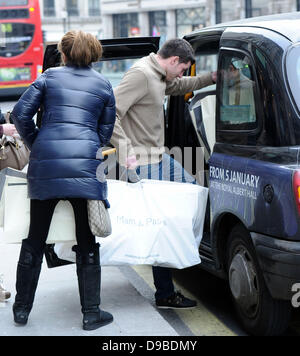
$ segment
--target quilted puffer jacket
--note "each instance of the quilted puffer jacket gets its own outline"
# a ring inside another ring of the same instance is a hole
[[[115,122],[115,100],[110,82],[90,67],[81,68],[70,66],[47,69],[22,96],[12,111],[12,119],[20,135],[31,152],[28,170],[28,190],[30,198],[41,200],[57,198],[82,198],[100,200],[107,200],[107,184],[102,179],[98,180],[96,176],[97,167],[103,162],[96,156],[99,148],[106,145],[110,140]],[[41,129],[37,127],[33,118],[42,104],[44,111]]]

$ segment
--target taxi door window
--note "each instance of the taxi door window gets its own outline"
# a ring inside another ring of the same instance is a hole
[[[257,123],[255,103],[255,82],[253,74],[253,70],[250,59],[247,55],[240,53],[227,53],[222,56],[220,69],[221,78],[220,101],[219,130],[253,130],[257,128]]]
[[[106,77],[111,83],[113,88],[115,88],[121,81],[124,75],[131,67],[137,60],[138,59],[119,59],[117,60],[109,60],[105,61],[105,60],[99,62],[93,63],[93,68],[100,73]]]
[[[207,72],[212,72],[217,71],[218,61],[218,54],[212,54],[204,55],[201,53],[197,53],[197,51],[195,56],[196,66],[196,74],[199,75],[203,74]],[[210,90],[214,90],[216,89],[216,85],[214,83],[213,85],[197,90],[194,91],[194,95],[195,95],[200,92],[205,92]]]
[[[215,123],[216,111],[216,83],[207,87],[202,88],[193,92],[194,95],[189,103],[190,118],[197,136],[200,146],[204,148],[204,152],[206,162],[208,161],[216,141],[215,134],[216,127]],[[199,75],[209,72],[217,71],[218,61],[218,53],[203,54],[196,51],[196,74]]]

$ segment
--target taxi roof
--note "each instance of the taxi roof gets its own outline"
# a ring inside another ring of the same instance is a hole
[[[198,30],[196,30],[190,34],[185,36],[186,39],[191,39],[197,35],[209,32],[214,31],[222,33],[226,29],[232,27],[249,27],[262,28],[270,30],[278,33],[286,37],[292,42],[300,42],[300,12],[292,12],[286,13],[273,15],[263,16],[244,19],[239,20],[225,23],[218,24],[211,26]]]

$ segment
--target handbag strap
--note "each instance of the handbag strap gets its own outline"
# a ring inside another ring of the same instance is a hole
[[[6,139],[6,135],[3,134],[1,138],[0,139],[0,150],[4,150],[5,144],[7,140]],[[5,122],[7,123],[10,123],[10,118],[11,112],[9,111],[7,111],[5,115],[4,113]]]

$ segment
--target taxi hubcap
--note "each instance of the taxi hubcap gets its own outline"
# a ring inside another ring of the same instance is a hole
[[[256,314],[258,308],[259,302],[259,291],[258,286],[257,275],[250,255],[244,247],[239,247],[231,263],[229,271],[229,278],[230,288],[233,296],[235,300],[243,312],[248,317],[253,318]]]

